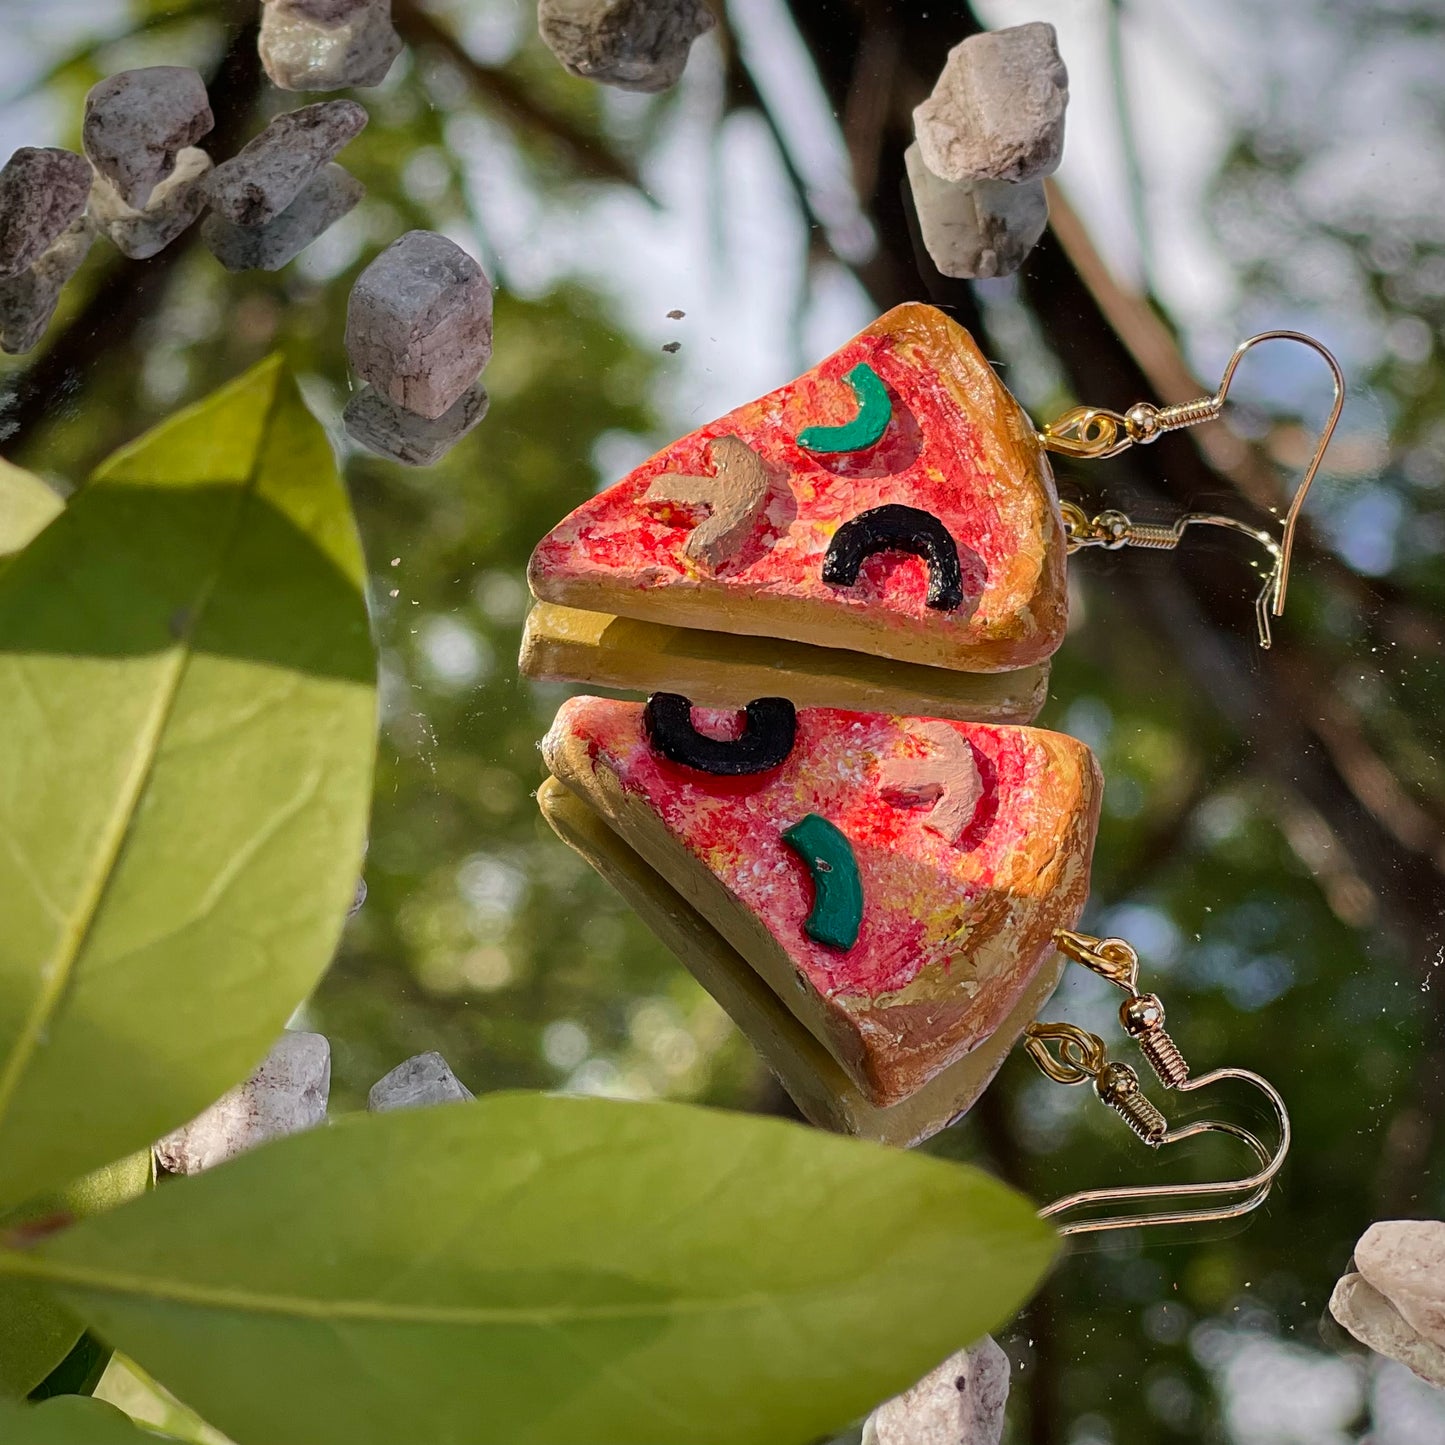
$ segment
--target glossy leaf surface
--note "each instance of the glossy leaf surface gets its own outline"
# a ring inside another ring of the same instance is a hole
[[[7,914],[0,935],[0,1205],[15,1203],[138,1148],[194,1115],[254,1066],[329,962],[354,890],[368,812],[375,723],[374,668],[355,527],[326,439],[278,362],[268,362],[113,457],[42,534],[0,572],[0,890]]]
[[[33,1281],[0,1279],[0,1397],[22,1399],[42,1383],[66,1358],[83,1333],[78,1319]],[[0,1232],[12,1231],[34,1221],[43,1221],[62,1214],[84,1217],[141,1194],[152,1183],[153,1167],[149,1148],[104,1168],[49,1197],[32,1201],[22,1208],[0,1215]]]
[[[0,1439],[7,1445],[155,1445],[169,1438],[140,1427],[123,1412],[101,1401],[77,1396],[62,1396],[35,1406],[13,1405],[0,1401]]]
[[[1027,1201],[976,1170],[769,1120],[681,1106],[504,1093],[470,1104],[348,1119],[329,1129],[282,1140],[0,1260],[0,1269],[48,1282],[88,1323],[240,1445],[578,1445],[803,1445],[847,1423],[1016,1311],[1049,1263],[1057,1241]]]

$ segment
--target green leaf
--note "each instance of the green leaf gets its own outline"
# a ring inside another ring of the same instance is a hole
[[[676,1105],[502,1094],[468,1104],[344,1120],[330,1129],[281,1140],[48,1239],[24,1254],[0,1254],[0,1271],[48,1282],[68,1305],[239,1445],[769,1445],[801,1445],[841,1426],[1012,1314],[1048,1266],[1057,1241],[1027,1201],[976,1170],[770,1120]]]
[[[0,576],[0,900],[0,1205],[16,1202],[139,1147],[196,1114],[255,1065],[325,968],[339,936],[361,863],[375,734],[374,663],[363,592],[363,565],[348,502],[325,437],[278,362],[269,362],[116,455]]]
[[[62,501],[51,488],[28,472],[0,458],[0,558],[21,551],[63,508]]]
[[[0,1397],[21,1399],[42,1384],[75,1347],[83,1332],[79,1321],[42,1287],[29,1280],[0,1278]],[[0,1231],[9,1231],[33,1221],[47,1221],[58,1215],[86,1216],[142,1194],[153,1180],[152,1154],[148,1148],[99,1171],[50,1196],[28,1202],[25,1207],[0,1214]]]
[[[65,1396],[31,1407],[0,1403],[0,1439],[7,1445],[154,1445],[169,1438],[142,1428],[114,1406],[89,1398]]]

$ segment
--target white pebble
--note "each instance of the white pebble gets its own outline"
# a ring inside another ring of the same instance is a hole
[[[943,180],[956,182],[976,180],[1025,181],[1052,174],[1061,160],[1064,137],[1064,115],[1068,100],[1068,78],[1052,25],[1037,22],[973,36],[952,49],[931,96],[914,110],[915,134],[928,170]]]
[[[162,1139],[155,1147],[156,1159],[165,1170],[177,1174],[197,1174],[268,1140],[303,1131],[326,1121],[331,1069],[329,1042],[321,1034],[287,1031],[281,1037],[251,1078],[227,1093],[192,1122]]]
[[[368,1109],[373,1112],[469,1101],[475,1097],[454,1075],[445,1060],[439,1053],[432,1051],[412,1057],[389,1072],[372,1087],[368,1096]]]
[[[262,226],[240,227],[213,213],[203,223],[201,236],[215,257],[231,272],[250,270],[278,271],[357,205],[364,194],[364,186],[338,164],[328,164],[274,220]]]
[[[23,147],[15,151],[0,173],[0,280],[13,278],[34,264],[85,211],[93,172],[86,158],[62,149]]]
[[[950,1357],[913,1387],[876,1409],[864,1425],[862,1445],[998,1445],[1002,1435],[1010,1384],[1010,1366],[1007,1356],[991,1337],[986,1336],[971,1347]]]
[[[14,277],[0,282],[0,349],[10,354],[23,354],[33,349],[41,340],[53,317],[64,286],[81,266],[93,245],[95,231],[88,218],[82,214],[29,268]]]
[[[299,92],[330,91],[352,87],[372,87],[382,83],[403,45],[391,22],[391,0],[266,0],[262,12],[258,51],[269,79],[281,89]]]
[[[136,260],[149,258],[167,247],[193,224],[205,206],[205,194],[201,183],[213,165],[206,151],[191,146],[178,153],[173,170],[156,187],[144,209],[131,208],[107,179],[96,171],[90,198],[89,213],[94,224],[125,256]]]
[[[1377,1222],[1366,1231],[1355,1247],[1355,1265],[1360,1274],[1395,1307],[1404,1321],[1436,1345],[1445,1348],[1445,1222],[1406,1220]]]
[[[989,278],[1009,275],[1017,271],[1045,230],[1049,210],[1042,180],[1016,183],[986,180],[951,182],[934,175],[926,165],[916,142],[905,152],[905,164],[926,250],[941,274],[958,278]]]
[[[422,417],[399,407],[368,385],[353,395],[342,414],[346,432],[353,440],[376,454],[407,466],[424,467],[436,464],[485,417],[490,398],[478,381],[450,408],[435,420]]]
[[[208,203],[219,216],[237,226],[256,227],[273,221],[294,202],[310,181],[367,125],[367,111],[353,100],[325,101],[279,115],[236,155],[215,168],[206,185]]]
[[[1445,1349],[1425,1337],[1404,1320],[1391,1302],[1358,1273],[1350,1273],[1338,1280],[1329,1302],[1330,1311],[1341,1326],[1367,1347],[1406,1366],[1421,1378],[1438,1387],[1445,1387]]]
[[[676,85],[684,70],[693,41],[712,28],[716,20],[704,0],[539,0],[538,25],[543,40],[566,69],[574,75],[633,91],[658,92]]]

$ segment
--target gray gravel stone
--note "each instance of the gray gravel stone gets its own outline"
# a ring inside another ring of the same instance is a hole
[[[82,133],[85,152],[97,170],[110,182],[128,206],[143,210],[155,186],[171,172],[179,152],[208,134],[215,124],[203,80],[195,70],[182,67],[160,66],[121,72],[98,83],[87,95]]]
[[[703,0],[539,0],[538,27],[544,42],[567,70],[576,75],[631,91],[656,92],[671,88],[682,76],[693,41],[712,28],[716,20]]]
[[[274,220],[260,227],[240,227],[213,213],[202,225],[202,238],[215,257],[230,271],[237,272],[253,269],[278,271],[358,204],[366,188],[339,164],[328,164]]]
[[[929,171],[916,142],[905,152],[905,162],[925,247],[938,270],[944,275],[961,278],[991,278],[1015,273],[1045,230],[1048,217],[1048,205],[1043,182],[970,181],[949,183]]]
[[[428,1052],[413,1057],[400,1064],[372,1086],[368,1096],[368,1110],[376,1112],[468,1101],[475,1097],[454,1075],[443,1057],[438,1052]]]
[[[226,1094],[192,1122],[162,1139],[154,1148],[158,1163],[172,1174],[195,1174],[269,1140],[309,1129],[325,1122],[331,1074],[330,1048],[323,1034],[287,1031],[281,1037],[252,1077]]]
[[[10,354],[23,354],[33,349],[41,340],[53,317],[63,288],[83,263],[93,244],[95,231],[87,216],[82,215],[27,269],[11,279],[0,281],[0,349]]]
[[[258,49],[268,77],[281,89],[298,92],[332,91],[345,88],[378,86],[386,77],[403,44],[392,24],[390,0],[269,0],[263,8]]]
[[[216,167],[206,183],[207,198],[213,210],[232,224],[245,227],[261,226],[275,220],[329,161],[367,125],[367,111],[353,100],[324,101],[279,115],[235,156]]]
[[[424,467],[435,465],[484,418],[490,401],[480,382],[473,384],[454,405],[437,419],[428,419],[402,409],[368,385],[353,395],[343,413],[343,422],[349,437],[374,453],[407,466]]]
[[[206,151],[191,146],[178,153],[173,170],[155,189],[143,210],[129,206],[105,177],[95,172],[88,211],[95,226],[129,259],[147,259],[163,250],[194,223],[205,206],[205,194],[201,183],[211,169],[212,162]]]
[[[356,372],[396,405],[427,419],[438,419],[461,399],[490,358],[492,346],[492,287],[478,263],[449,240],[433,232],[415,231],[405,234],[377,257],[360,275],[349,298],[346,337],[348,355]]]
[[[91,183],[92,168],[84,157],[63,149],[23,147],[15,151],[0,173],[0,280],[13,278],[31,266],[85,210]]]
[[[1060,163],[1064,139],[1064,115],[1068,100],[1068,79],[1052,25],[1037,22],[970,37],[952,50],[931,96],[914,110],[915,134],[928,170],[945,181],[995,180],[1026,181],[1051,174]]]
[[[991,1337],[985,1337],[972,1346],[950,1357],[912,1388],[875,1410],[863,1427],[862,1445],[998,1445],[1002,1434],[1010,1384],[1010,1366],[1007,1356]]]

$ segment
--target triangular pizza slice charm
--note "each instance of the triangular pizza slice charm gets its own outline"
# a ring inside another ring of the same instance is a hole
[[[1055,930],[1074,926],[1086,900],[1102,783],[1091,752],[1076,740],[1046,731],[827,709],[792,709],[781,699],[757,699],[747,711],[691,709],[681,697],[660,706],[580,696],[564,704],[542,747],[552,775],[752,969],[876,1110],[898,1105],[976,1053],[997,1061],[1041,1001],[1038,984],[1056,977]],[[956,1092],[947,1101],[951,1114],[972,1100]],[[986,1084],[992,1068],[970,1084],[975,1093]]]
[[[902,692],[939,697],[942,716],[1024,718],[1066,625],[1065,542],[1051,471],[1035,429],[962,328],[932,307],[912,303],[891,311],[803,376],[680,439],[571,513],[537,545],[528,571],[532,590],[544,607],[523,651],[525,671],[622,686],[601,647],[558,646],[561,612],[625,618],[659,630],[652,644],[660,654],[676,644],[662,629],[709,633],[718,682],[709,695],[738,697],[737,678],[727,676],[733,639],[762,638],[793,650],[779,666],[787,682],[776,689],[802,703],[859,701],[829,653],[883,659],[895,666]],[[960,696],[946,676],[1032,673]],[[822,654],[814,667],[798,656],[803,647]],[[658,685],[667,686],[666,666],[658,661]]]

